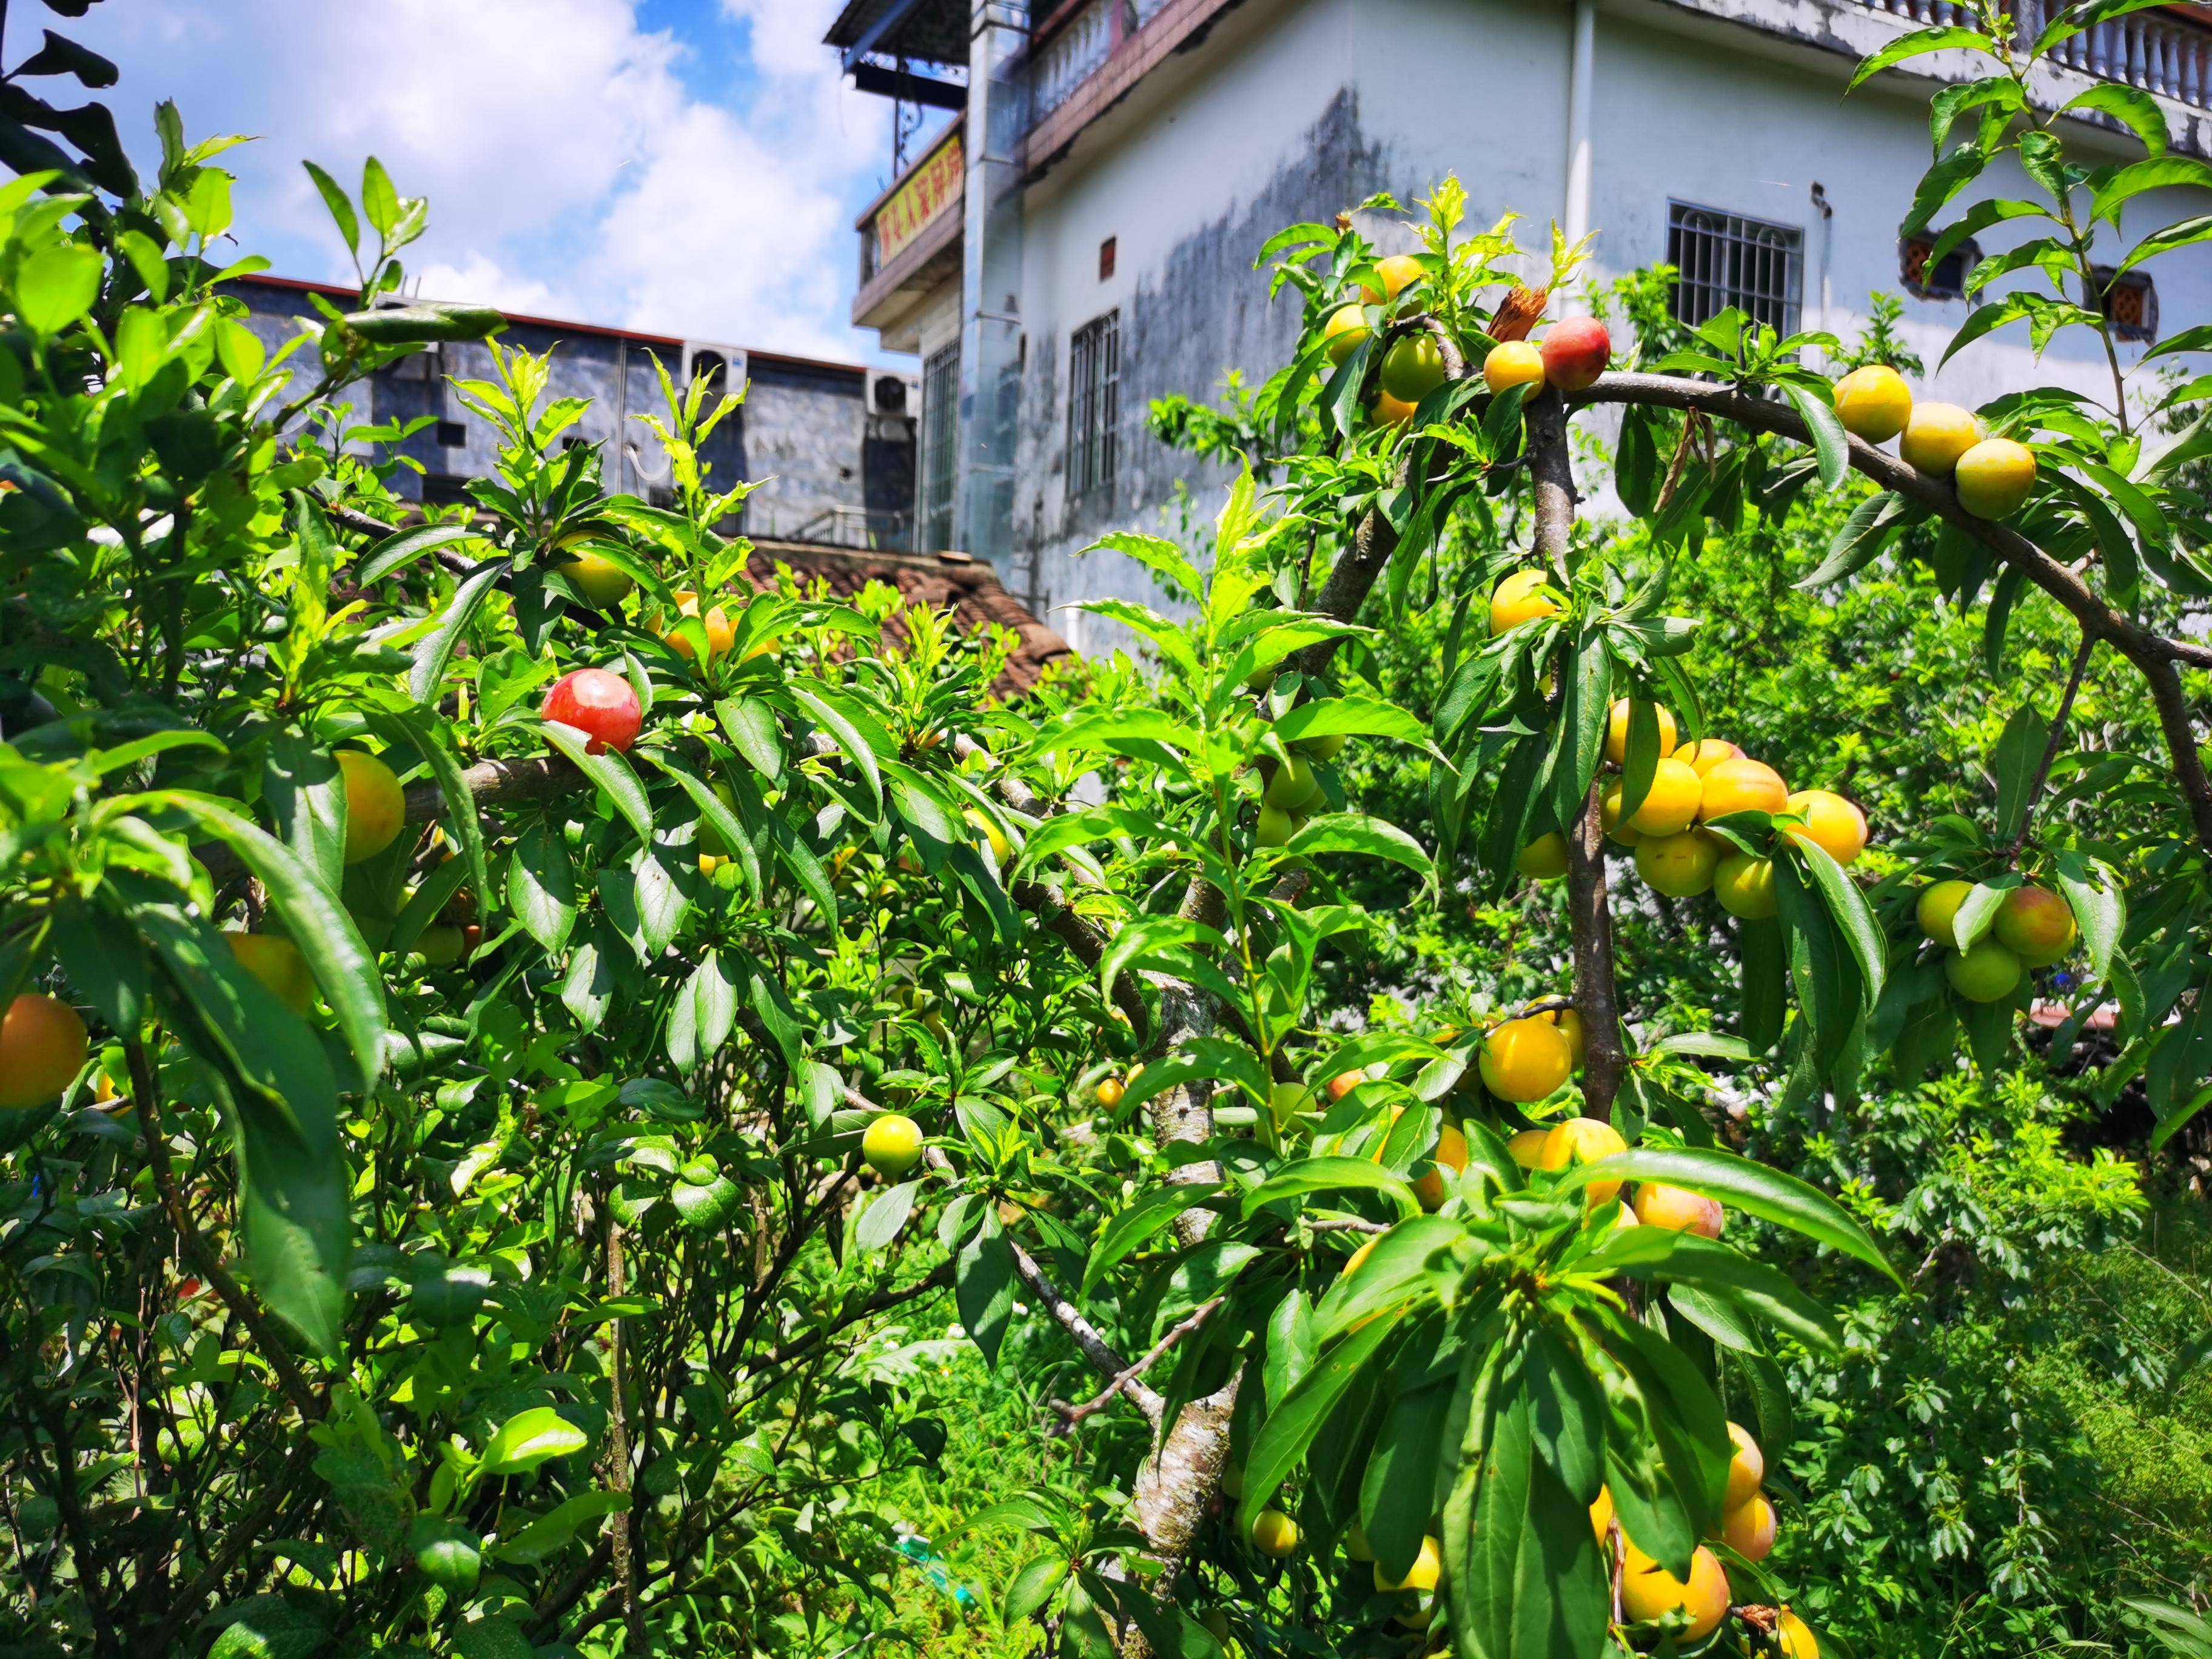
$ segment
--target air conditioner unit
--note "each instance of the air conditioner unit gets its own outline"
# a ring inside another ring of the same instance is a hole
[[[683,349],[683,385],[688,386],[695,378],[703,374],[720,378],[724,391],[734,392],[743,386],[748,373],[747,355],[744,349],[720,343],[702,342],[686,342]]]
[[[921,382],[918,375],[872,368],[869,373],[869,407],[871,414],[890,416],[914,417],[920,414]]]

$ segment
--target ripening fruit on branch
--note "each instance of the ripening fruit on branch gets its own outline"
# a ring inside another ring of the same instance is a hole
[[[1772,860],[1732,850],[1720,860],[1715,873],[1712,891],[1723,909],[1741,921],[1763,921],[1776,918],[1779,910]]]
[[[1596,1119],[1577,1116],[1557,1124],[1547,1133],[1539,1156],[1539,1168],[1554,1173],[1590,1164],[1626,1151],[1626,1142],[1609,1123]],[[1594,1208],[1616,1200],[1622,1184],[1619,1180],[1590,1182],[1585,1188],[1587,1206]]]
[[[1309,805],[1324,792],[1307,759],[1294,753],[1285,764],[1279,765],[1265,788],[1262,798],[1265,803],[1293,813]]]
[[[1789,810],[1790,793],[1781,776],[1760,761],[1746,759],[1723,761],[1712,768],[1703,777],[1699,818],[1705,822],[1748,810],[1778,814]]]
[[[1787,809],[1807,820],[1802,826],[1786,826],[1789,835],[1819,847],[1839,865],[1849,866],[1863,853],[1869,837],[1863,811],[1848,799],[1830,791],[1815,789],[1796,792],[1788,796]]]
[[[1723,1516],[1721,1540],[1746,1559],[1754,1563],[1763,1561],[1771,1552],[1776,1537],[1777,1522],[1774,1508],[1763,1494],[1755,1493],[1742,1504],[1727,1510]]]
[[[1916,905],[1916,921],[1924,934],[1933,941],[1956,949],[1957,942],[1954,927],[1958,910],[1972,890],[1973,884],[1960,879],[1948,879],[1933,884],[1922,890]]]
[[[1685,1646],[1702,1641],[1718,1627],[1730,1604],[1731,1594],[1725,1571],[1710,1549],[1699,1545],[1694,1552],[1687,1583],[1674,1578],[1630,1540],[1626,1540],[1620,1589],[1622,1612],[1632,1622],[1654,1622],[1679,1609],[1689,1615],[1689,1626],[1678,1638]]]
[[[1492,348],[1482,366],[1485,383],[1492,393],[1500,393],[1516,385],[1528,386],[1531,397],[1546,385],[1546,371],[1543,356],[1537,347],[1523,340],[1504,342]]]
[[[1583,1066],[1585,1054],[1584,1029],[1581,1015],[1577,1011],[1571,1008],[1549,1010],[1535,1017],[1555,1026],[1568,1041],[1571,1066],[1578,1072]]]
[[[1227,1614],[1222,1607],[1217,1605],[1206,1607],[1200,1615],[1200,1622],[1218,1644],[1226,1644],[1231,1639],[1231,1625]]]
[[[1777,1631],[1783,1659],[1820,1659],[1820,1647],[1813,1632],[1795,1613],[1785,1607],[1779,1612]]]
[[[2079,932],[2071,908],[2057,893],[2032,884],[2009,890],[2001,903],[1991,926],[1991,936],[2029,968],[2048,967],[2063,959],[2074,949]]]
[[[1585,390],[1601,378],[1609,365],[1612,346],[1605,324],[1592,317],[1575,317],[1562,320],[1549,329],[1540,348],[1547,381],[1565,393]]]
[[[1711,889],[1720,860],[1723,844],[1717,838],[1696,830],[1664,837],[1641,841],[1636,847],[1635,861],[1638,874],[1657,891],[1669,897],[1688,898]]]
[[[1407,425],[1413,419],[1418,409],[1417,404],[1396,398],[1387,391],[1378,388],[1374,401],[1369,405],[1368,413],[1370,422],[1378,425]]]
[[[1261,1511],[1255,1518],[1252,1528],[1252,1542],[1261,1553],[1276,1559],[1286,1558],[1296,1550],[1299,1538],[1299,1530],[1294,1520],[1279,1510],[1268,1509]]]
[[[1954,480],[1960,504],[1967,513],[1985,520],[2003,520],[2018,512],[2031,495],[2037,477],[2037,458],[2027,446],[2008,438],[1988,438],[1975,445],[1957,459]]]
[[[586,601],[603,611],[613,609],[635,587],[635,580],[627,572],[604,556],[589,551],[579,551],[556,563],[553,568],[570,583]]]
[[[293,940],[281,936],[232,931],[224,935],[240,964],[246,971],[295,1013],[305,1014],[312,1004],[313,980],[305,957]]]
[[[1564,836],[1559,831],[1550,831],[1524,847],[1516,859],[1516,871],[1523,877],[1541,881],[1558,879],[1568,872],[1569,849]]]
[[[1572,1052],[1565,1034],[1541,1018],[1522,1018],[1504,1022],[1486,1035],[1477,1064],[1483,1085],[1493,1096],[1520,1105],[1547,1098],[1566,1082],[1572,1067]]]
[[[1120,1104],[1126,1092],[1126,1085],[1121,1079],[1109,1076],[1099,1081],[1094,1091],[1094,1098],[1099,1106],[1110,1111]]]
[[[57,999],[40,993],[18,994],[0,1018],[0,1108],[15,1109],[43,1105],[59,1096],[83,1067],[89,1049],[86,1027],[73,1008]]]
[[[686,590],[677,592],[678,616],[661,630],[661,637],[688,661],[696,661],[695,647],[678,630],[684,618],[700,618],[707,638],[708,663],[726,654],[735,645],[736,624],[723,606],[714,605],[702,617],[697,593]]]
[[[1395,339],[1384,353],[1378,379],[1382,391],[1395,399],[1416,405],[1431,392],[1443,384],[1448,374],[1442,351],[1434,337],[1424,331]]]
[[[1846,431],[1873,444],[1882,444],[1905,429],[1914,406],[1910,388],[1896,370],[1885,365],[1869,365],[1849,373],[1835,384],[1834,397],[1835,411]]]
[[[1940,403],[1917,404],[1904,429],[1899,452],[1902,459],[1919,471],[1940,477],[1951,477],[1960,458],[1981,441],[1980,427],[1973,414],[1956,405]]]
[[[1272,1115],[1278,1128],[1286,1126],[1297,1116],[1314,1110],[1318,1103],[1312,1089],[1301,1083],[1278,1081],[1271,1084],[1269,1106]]]
[[[1605,788],[1601,798],[1601,826],[1606,836],[1619,845],[1633,848],[1644,839],[1631,823],[1624,821],[1622,810],[1626,804],[1626,781],[1616,781]]]
[[[1449,1122],[1440,1127],[1437,1143],[1431,1156],[1434,1166],[1413,1182],[1413,1190],[1425,1210],[1433,1212],[1440,1208],[1447,1197],[1446,1170],[1455,1176],[1465,1170],[1468,1162],[1468,1146],[1462,1131]]]
[[[1727,760],[1746,758],[1745,753],[1737,744],[1720,739],[1707,738],[1684,744],[1674,750],[1673,757],[1691,766],[1701,780],[1716,766]]]
[[[1508,1152],[1516,1164],[1524,1171],[1534,1171],[1540,1166],[1542,1149],[1550,1132],[1544,1128],[1531,1128],[1516,1133],[1508,1141]]]
[[[1556,599],[1543,590],[1549,578],[1541,568],[1531,568],[1511,572],[1501,580],[1492,592],[1490,612],[1490,632],[1493,638],[1524,623],[1558,614],[1561,608]]]
[[[1656,1182],[1644,1182],[1638,1187],[1632,1207],[1639,1223],[1670,1231],[1690,1232],[1708,1239],[1719,1239],[1725,1225],[1725,1211],[1716,1200],[1680,1188]]]
[[[1262,804],[1258,815],[1255,831],[1255,842],[1261,848],[1280,848],[1287,845],[1303,826],[1304,820],[1294,814],[1277,806]]]
[[[641,726],[642,711],[636,692],[626,678],[603,669],[587,668],[570,672],[555,683],[540,707],[541,718],[580,730],[588,737],[587,751],[597,754],[609,748],[625,752],[635,742]]]
[[[1370,331],[1363,307],[1357,304],[1346,304],[1333,313],[1323,327],[1323,337],[1327,343],[1327,354],[1332,362],[1340,365],[1369,337]]]
[[[975,839],[988,849],[994,864],[1003,870],[1011,863],[1015,850],[1010,840],[1000,826],[980,809],[970,807],[963,814],[963,819],[975,833]]]
[[[861,1148],[864,1159],[878,1174],[892,1180],[904,1176],[921,1159],[923,1136],[919,1125],[911,1118],[897,1113],[887,1113],[872,1119],[863,1133]]]
[[[1626,765],[1632,700],[1622,698],[1615,700],[1610,707],[1605,750],[1607,758],[1617,765]],[[1658,737],[1657,751],[1661,756],[1671,756],[1676,749],[1677,729],[1673,715],[1663,705],[1656,706]]]
[[[1441,1553],[1439,1542],[1434,1536],[1424,1535],[1416,1559],[1409,1565],[1403,1578],[1393,1579],[1386,1573],[1379,1560],[1373,1567],[1373,1578],[1376,1590],[1384,1593],[1411,1591],[1425,1593],[1436,1589],[1441,1576]]]
[[[1384,287],[1383,301],[1395,300],[1403,290],[1422,278],[1425,274],[1419,259],[1410,254],[1389,255],[1376,263],[1376,270]],[[1363,294],[1371,294],[1372,290],[1363,286]]]
[[[1696,772],[1686,763],[1668,758],[1657,761],[1646,795],[1627,823],[1643,837],[1662,837],[1675,835],[1689,828],[1698,817],[1702,799],[1702,782]]]
[[[1984,939],[1966,951],[1953,951],[1944,960],[1945,978],[1961,997],[1976,1003],[1995,1003],[2012,996],[2024,971],[2020,957],[1993,939]]]
[[[336,757],[345,787],[348,816],[343,857],[347,865],[361,863],[382,853],[396,839],[405,821],[405,796],[392,769],[379,758],[362,750],[340,750]]]
[[[1723,1505],[1724,1510],[1741,1505],[1761,1490],[1765,1470],[1763,1454],[1754,1437],[1739,1424],[1731,1421],[1727,1424],[1727,1431],[1734,1449],[1728,1473]]]
[[[1334,732],[1317,735],[1297,740],[1290,745],[1293,751],[1313,760],[1326,762],[1334,760],[1343,750],[1349,739],[1349,733]]]
[[[1608,1485],[1601,1485],[1598,1497],[1589,1506],[1589,1513],[1596,1540],[1601,1546],[1605,1543],[1614,1517],[1615,1509]]]

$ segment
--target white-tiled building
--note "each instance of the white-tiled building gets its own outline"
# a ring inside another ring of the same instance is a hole
[[[1741,306],[1784,326],[1856,332],[1874,290],[1905,295],[1910,343],[1932,365],[1966,312],[1955,266],[1932,272],[1896,233],[1930,154],[1926,106],[1936,81],[1964,72],[1958,54],[1918,59],[1845,99],[1845,82],[1861,56],[1911,27],[1960,20],[1946,0],[853,0],[829,37],[865,88],[958,112],[862,219],[857,322],[921,362],[917,513],[922,546],[959,546],[993,561],[1041,613],[1079,597],[1149,594],[1149,577],[1114,555],[1072,556],[1109,526],[1155,526],[1178,477],[1210,485],[1189,457],[1165,450],[1145,429],[1147,402],[1173,391],[1206,398],[1232,367],[1256,380],[1285,361],[1297,317],[1291,300],[1270,307],[1255,252],[1283,224],[1326,217],[1380,189],[1409,203],[1448,170],[1466,184],[1474,224],[1516,209],[1543,243],[1547,220],[1597,230],[1595,281],[1664,259],[1685,270],[1684,307]],[[2212,5],[2167,4],[2100,26],[2040,88],[2058,102],[2102,78],[2142,87],[2159,100],[2175,153],[2212,157]],[[1972,345],[1934,380],[1940,394],[1972,405],[2037,377],[2110,394],[2110,375],[2087,335],[2063,336],[2039,368],[2021,328]],[[2156,289],[2116,291],[2112,303],[2148,333],[2212,319],[2212,252],[2189,249],[2150,267]],[[2172,189],[2140,198],[2125,210],[2129,234],[2212,210],[2206,191]],[[2123,161],[2140,152],[2116,131],[2083,125],[2082,141]],[[1062,611],[1053,618],[1084,648],[1107,642],[1099,623]],[[2023,25],[2038,25],[2051,0],[2014,0]],[[1411,234],[1381,227],[1376,240],[1411,246]],[[2002,226],[1982,238],[1988,252],[2010,243]]]

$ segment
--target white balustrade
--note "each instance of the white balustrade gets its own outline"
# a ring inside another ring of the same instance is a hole
[[[1048,41],[1034,59],[1031,70],[1031,119],[1039,122],[1066,100],[1110,55],[1114,40],[1113,11],[1124,0],[1095,0]]]
[[[2144,89],[2201,108],[2212,108],[2212,30],[2173,15],[2146,9],[2096,25],[2056,46],[2051,61],[2087,74]],[[1970,8],[1956,0],[1856,0],[1860,5],[1921,25],[1962,24],[1972,21]],[[2021,40],[2032,43],[2064,0],[2014,0],[2013,9]]]

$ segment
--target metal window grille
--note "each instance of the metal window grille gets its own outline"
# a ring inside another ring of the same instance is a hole
[[[1117,472],[1120,357],[1118,308],[1080,327],[1072,336],[1068,442],[1068,489],[1071,497],[1111,491]]]
[[[2116,277],[2114,267],[2095,266],[2092,273],[2100,295],[2100,308],[2112,326],[2114,337],[2122,342],[2148,343],[2157,339],[2159,318],[2157,295],[2150,275],[2137,270]]]
[[[1908,291],[1919,298],[1941,300],[1966,298],[1965,279],[1981,260],[1982,253],[1977,242],[1970,238],[1936,263],[1929,260],[1935,248],[1935,238],[1923,236],[1906,239],[1899,243],[1900,280]]]
[[[1680,202],[1670,202],[1668,261],[1680,273],[1672,301],[1676,319],[1697,327],[1732,306],[1785,335],[1797,331],[1802,306],[1803,238],[1799,228]]]
[[[945,551],[951,547],[954,500],[960,349],[956,342],[928,357],[924,362],[921,425],[921,542],[918,551]]]

